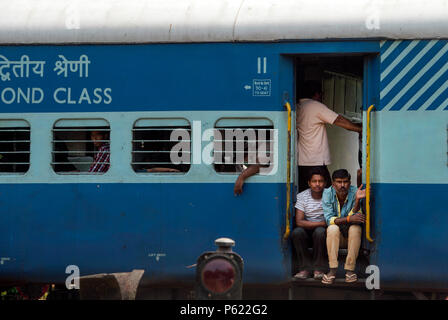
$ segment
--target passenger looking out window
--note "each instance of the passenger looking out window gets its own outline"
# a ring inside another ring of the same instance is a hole
[[[249,126],[233,125],[229,123],[222,126],[216,126],[214,133],[213,162],[215,171],[221,174],[239,174],[234,185],[234,195],[237,196],[243,194],[243,185],[248,178],[256,174],[260,174],[271,173],[276,164],[275,151],[275,131],[270,122],[263,119],[261,123]],[[243,119],[248,124],[257,120],[251,119]],[[219,120],[225,122],[225,120]]]
[[[109,170],[110,164],[110,127],[108,122],[103,119],[61,119],[56,122],[53,128],[53,136],[52,167],[57,174],[102,174]]]
[[[109,134],[108,132],[100,131],[91,131],[91,139],[93,142],[96,151],[93,162],[90,167],[89,172],[107,172],[109,168],[110,164],[110,153]]]

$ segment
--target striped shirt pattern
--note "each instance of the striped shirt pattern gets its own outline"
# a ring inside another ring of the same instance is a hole
[[[324,214],[322,206],[322,199],[317,200],[312,197],[310,188],[302,192],[297,195],[297,201],[295,207],[305,213],[305,220],[313,222],[318,222],[325,221]]]
[[[109,143],[104,143],[99,149],[97,154],[95,155],[94,160],[89,170],[89,172],[104,172],[108,171],[110,164],[110,147]]]

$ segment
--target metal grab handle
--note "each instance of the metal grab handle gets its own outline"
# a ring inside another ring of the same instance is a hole
[[[285,232],[283,238],[285,240],[287,240],[290,234],[291,229],[290,224],[290,201],[291,203],[290,194],[290,168],[291,162],[290,164],[291,150],[291,107],[289,102],[285,102],[285,107],[287,108],[288,116],[288,127],[287,158],[287,196],[286,217],[286,225]]]
[[[370,141],[371,137],[370,118],[370,114],[375,105],[371,105],[367,111],[366,145],[366,237],[369,242],[373,242],[375,240],[371,238],[370,229],[370,174]]]

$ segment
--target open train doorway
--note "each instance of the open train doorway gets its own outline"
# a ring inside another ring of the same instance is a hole
[[[362,136],[361,132],[363,117],[362,112],[365,99],[364,84],[365,74],[366,56],[361,54],[343,55],[334,54],[316,55],[307,54],[295,56],[295,94],[297,105],[302,98],[311,98],[308,83],[318,83],[322,93],[320,100],[330,110],[333,115],[321,118],[321,122],[327,122],[322,118],[332,118],[335,124],[335,117],[341,116],[354,126],[343,126],[326,124],[326,135],[328,140],[329,156],[321,155],[322,163],[317,164],[301,164],[307,166],[327,165],[330,177],[335,170],[345,169],[350,173],[352,186],[359,186],[362,181]],[[365,274],[365,269],[368,264],[368,252],[363,229],[361,237],[361,245],[357,259],[355,272],[362,278]],[[350,254],[346,247],[341,247],[338,256],[338,278],[344,277],[345,273],[344,268],[346,257]],[[299,183],[301,171],[297,170],[295,183],[297,192],[305,190],[308,186],[304,188]],[[300,131],[297,131],[296,140],[296,160],[298,165],[301,156],[298,142]],[[293,264],[293,276],[301,270],[299,264]],[[311,137],[317,141],[325,142],[324,136]],[[295,259],[296,248],[293,252],[293,261],[299,262]],[[328,262],[328,256],[325,251],[326,264]],[[305,252],[303,247],[298,251]],[[312,159],[311,155],[304,155]],[[344,209],[341,204],[340,210]],[[321,150],[326,148],[315,148]]]
[[[295,69],[296,97],[297,103],[304,95],[304,87],[306,83],[312,82],[319,83],[322,89],[322,103],[336,113],[356,124],[362,125],[363,82],[364,62],[365,57],[362,55],[302,55],[296,57]],[[331,162],[327,165],[330,175],[336,170],[343,168],[348,170],[352,178],[352,185],[358,185],[358,170],[362,165],[361,145],[362,147],[361,135],[356,132],[350,131],[335,125],[331,125],[327,124],[326,126]],[[301,157],[298,153],[296,157]]]

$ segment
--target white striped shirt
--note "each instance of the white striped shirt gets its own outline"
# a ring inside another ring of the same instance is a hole
[[[305,220],[315,222],[325,221],[322,205],[322,199],[317,200],[312,197],[310,188],[302,192],[297,195],[297,201],[295,207],[305,213]]]

